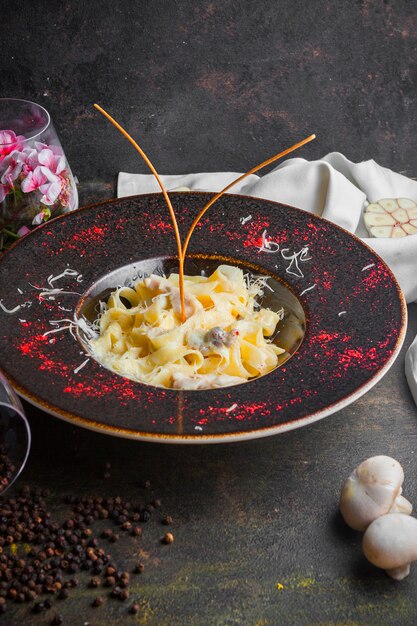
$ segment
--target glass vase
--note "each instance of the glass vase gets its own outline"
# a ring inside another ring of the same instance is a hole
[[[37,226],[51,218],[78,208],[78,195],[76,185],[69,165],[48,112],[45,108],[33,102],[10,98],[0,98],[0,251]]]
[[[31,443],[31,431],[23,410],[22,404],[9,383],[4,376],[0,372],[0,496],[4,494],[11,486],[17,478],[25,465],[28,457]]]

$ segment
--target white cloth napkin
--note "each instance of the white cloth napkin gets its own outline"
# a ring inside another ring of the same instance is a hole
[[[376,202],[381,199],[404,197],[417,201],[417,181],[403,176],[379,165],[373,160],[357,163],[350,161],[342,154],[334,152],[314,162],[299,158],[288,159],[264,176],[252,175],[231,189],[230,193],[241,194],[285,203],[308,211],[326,218],[358,236],[384,259],[395,275],[403,291],[407,302],[417,301],[417,234],[398,239],[385,239],[369,238],[363,222],[363,210],[368,202]],[[238,177],[240,173],[223,172],[160,176],[167,190],[180,190],[218,191]],[[118,197],[161,191],[153,175],[129,174],[121,172],[118,178]],[[405,370],[408,382],[414,398],[417,404],[417,336],[406,354]]]

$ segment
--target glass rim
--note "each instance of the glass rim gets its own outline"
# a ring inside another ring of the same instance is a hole
[[[27,440],[25,455],[20,464],[20,466],[15,473],[4,491],[0,493],[0,498],[5,494],[16,481],[25,467],[28,459],[31,447],[31,442],[32,438],[29,423],[23,410],[16,406],[8,402],[0,401],[0,406],[6,407],[16,413],[21,417],[26,430]]]
[[[37,132],[32,136],[27,137],[25,136],[26,141],[37,139],[35,138],[39,136],[50,126],[51,122],[51,117],[49,113],[46,108],[39,104],[30,100],[15,98],[6,97],[2,97],[0,100],[0,104],[6,102],[16,102],[29,104],[39,108],[46,114],[46,122],[42,129]],[[13,145],[14,141],[13,142],[0,144],[2,146],[8,146]],[[0,129],[0,131],[9,129]]]

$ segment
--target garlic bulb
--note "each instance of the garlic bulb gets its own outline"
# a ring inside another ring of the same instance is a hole
[[[370,204],[365,208],[364,215],[364,221],[368,231],[371,236],[379,238],[398,238],[410,235],[417,234],[417,204],[412,200],[405,198],[386,198]]]

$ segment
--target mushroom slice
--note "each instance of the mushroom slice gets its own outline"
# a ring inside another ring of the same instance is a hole
[[[386,198],[370,204],[364,209],[364,221],[367,229],[370,235],[377,238],[400,238],[409,235],[417,234],[416,226],[415,222],[417,218],[417,204],[413,200],[406,198]]]
[[[372,522],[366,531],[363,538],[363,550],[366,558],[374,565],[385,570],[388,575],[397,580],[401,580],[409,574],[410,564],[417,559],[417,519],[400,513],[392,513],[381,517]]]
[[[402,495],[402,485],[404,478],[404,473],[400,463],[391,457],[380,455],[365,460],[357,467],[343,485],[339,504],[342,515],[346,523],[355,530],[363,531],[377,518],[388,513],[400,512],[407,515],[411,514],[412,506]]]

